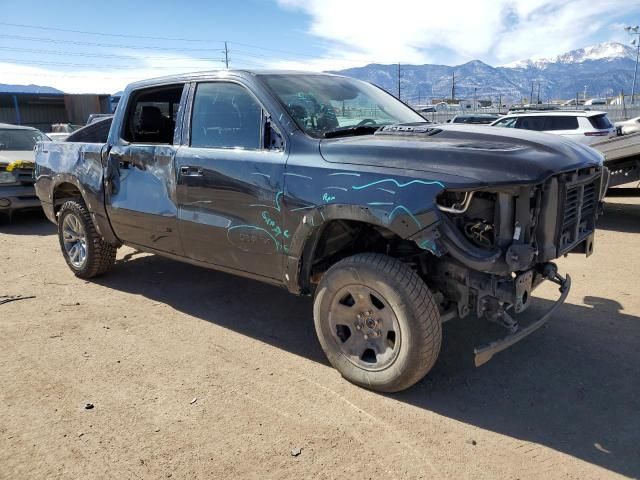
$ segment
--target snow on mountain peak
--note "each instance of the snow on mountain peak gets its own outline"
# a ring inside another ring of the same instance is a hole
[[[537,68],[542,69],[551,64],[568,64],[581,63],[588,60],[611,60],[625,58],[635,60],[635,49],[629,46],[616,42],[607,42],[573,50],[553,57],[545,58],[538,58],[534,57],[509,63],[502,66],[509,68]]]

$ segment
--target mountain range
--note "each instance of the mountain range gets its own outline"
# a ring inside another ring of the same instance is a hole
[[[427,64],[423,65],[401,64],[401,98],[411,103],[430,103],[431,99],[451,98],[453,79],[455,75],[455,98],[460,99],[497,100],[499,96],[510,102],[529,101],[533,90],[533,100],[538,100],[538,87],[540,101],[582,97],[586,91],[586,98],[615,96],[623,92],[630,94],[637,50],[621,43],[608,42],[574,50],[549,58],[536,58],[526,59],[495,67],[478,60],[455,66]],[[371,82],[397,95],[398,65],[369,64],[364,66],[334,72]],[[12,85],[0,84],[0,92],[49,94],[63,92],[52,87],[33,85]]]
[[[0,84],[0,93],[26,93],[49,94],[60,94],[65,93],[53,87],[34,85],[32,84],[28,85],[22,85]]]
[[[496,67],[491,66],[479,60],[474,60],[461,65],[453,66],[427,64],[423,65],[401,64],[401,98],[412,103],[430,103],[431,99],[451,98],[452,83],[455,75],[455,99],[496,99],[500,96],[508,101],[530,101],[532,89],[534,102],[538,99],[538,83],[540,91],[539,97],[541,101],[560,99],[582,98],[586,89],[586,98],[613,96],[624,90],[625,94],[630,94],[636,57],[636,49],[616,42],[608,42],[570,51],[550,58],[531,58]],[[352,68],[334,72],[371,82],[397,95],[398,65],[369,64],[363,67]]]

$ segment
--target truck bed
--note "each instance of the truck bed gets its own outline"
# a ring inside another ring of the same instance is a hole
[[[84,190],[86,202],[97,209],[91,211],[103,212],[104,208],[103,168],[100,154],[105,144],[97,143],[50,142],[40,142],[36,148],[38,181],[36,185],[36,192],[49,219],[55,222],[54,205],[58,202],[51,196],[54,189],[52,183],[55,177],[58,183],[67,181],[80,190]]]
[[[609,170],[611,176],[609,186],[612,187],[636,181],[640,181],[640,133],[617,137],[592,144],[591,147],[601,152],[605,157],[605,165]]]

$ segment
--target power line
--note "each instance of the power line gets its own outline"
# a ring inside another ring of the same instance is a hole
[[[110,37],[129,38],[174,41],[195,42],[208,43],[217,42],[222,43],[222,41],[212,40],[171,37],[150,36],[123,34],[118,34],[102,32],[94,32],[59,28],[34,25],[19,24],[4,22],[0,22],[0,25],[23,28],[54,31],[72,33],[76,33],[86,35],[93,35]]]
[[[210,48],[176,48],[152,46],[134,46],[119,44],[100,43],[69,40],[48,38],[44,37],[32,37],[19,35],[5,34],[0,34],[0,38],[5,38],[21,40],[42,42],[51,43],[57,43],[87,46],[93,46],[113,48],[122,48],[134,50],[150,50],[173,51],[209,51],[222,52],[223,50],[219,48],[214,49]]]
[[[10,47],[1,47],[12,51],[30,53],[40,53],[50,55],[77,56],[83,57],[100,58],[128,59],[135,60],[147,60],[151,59],[156,60],[175,60],[186,59],[200,61],[220,61],[220,58],[208,57],[201,57],[170,56],[146,56],[142,57],[131,55],[121,55],[102,53],[95,53],[75,52],[55,50],[29,49]]]
[[[96,68],[100,69],[104,68],[115,69],[135,69],[139,70],[152,69],[168,69],[172,70],[181,69],[195,69],[202,68],[204,65],[196,66],[186,66],[182,65],[174,66],[152,66],[112,65],[108,65],[102,64],[98,65],[94,64],[70,63],[39,61],[27,61],[19,59],[5,58],[0,58],[0,61],[22,64],[33,65],[66,66],[84,68]],[[224,62],[224,60],[220,58],[219,62]]]
[[[86,35],[92,35],[108,37],[156,40],[173,41],[204,43],[217,43],[224,44],[225,40],[218,40],[176,37],[150,36],[87,31],[35,25],[0,22],[0,25],[23,28],[71,33]],[[313,55],[306,53],[298,52],[242,42],[230,41],[227,43],[257,50],[274,52],[284,54],[295,57],[304,57],[314,59],[319,57],[330,60],[344,60],[343,58],[320,55]],[[48,39],[33,37],[22,37],[31,40],[45,41],[49,40],[62,43],[68,43],[68,40],[56,39]],[[92,42],[79,42],[76,44],[88,44],[96,46],[118,46],[122,47],[124,45],[102,44],[99,45]],[[164,49],[159,47],[125,47],[129,48]],[[21,37],[18,35],[0,35],[12,38]],[[187,49],[193,51],[210,50],[208,49]],[[183,48],[176,48],[172,50],[187,50]]]

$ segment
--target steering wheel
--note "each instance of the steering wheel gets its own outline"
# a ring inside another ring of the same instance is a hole
[[[361,126],[369,124],[375,125],[376,123],[375,119],[367,118],[362,120],[355,126]]]

